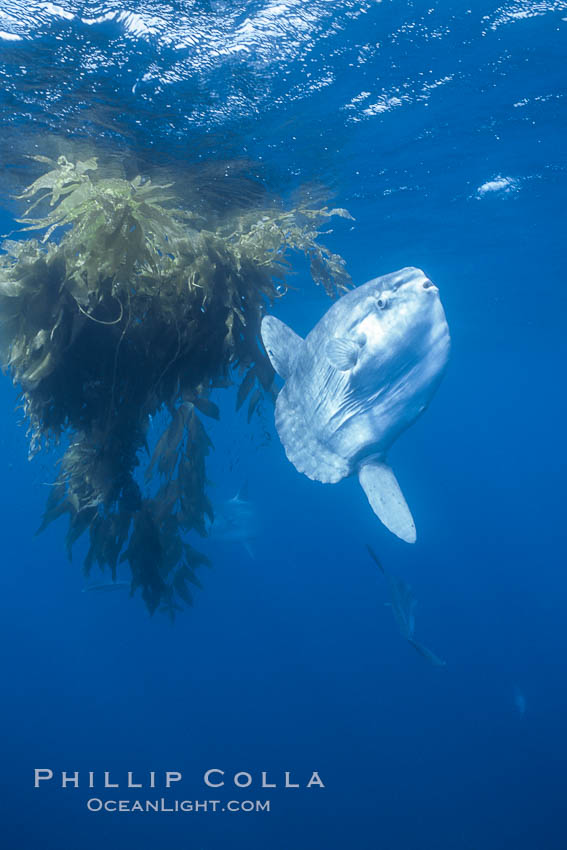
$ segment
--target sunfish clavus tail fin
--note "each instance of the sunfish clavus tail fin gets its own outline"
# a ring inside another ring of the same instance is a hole
[[[413,544],[416,540],[416,528],[411,514],[393,471],[387,464],[377,460],[369,460],[360,464],[358,476],[360,483],[374,512],[385,526],[394,534],[406,542]]]

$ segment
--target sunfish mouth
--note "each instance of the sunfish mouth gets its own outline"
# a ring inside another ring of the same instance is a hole
[[[419,269],[411,267],[403,270],[395,284],[392,288],[395,290],[407,287],[416,291],[425,290],[429,293],[438,294],[440,289]]]
[[[402,289],[406,287],[416,290],[424,289],[436,294],[439,290],[435,285],[425,274],[422,270],[416,267],[408,267],[401,270],[397,273],[389,277],[388,284],[385,286],[393,291]]]
[[[439,290],[437,286],[436,286],[431,280],[427,279],[422,283],[422,288],[434,294],[438,294]]]

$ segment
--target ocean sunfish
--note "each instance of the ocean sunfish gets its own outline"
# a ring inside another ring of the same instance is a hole
[[[385,604],[391,607],[392,612],[400,633],[420,655],[436,667],[444,667],[446,662],[426,647],[415,638],[415,609],[417,601],[409,585],[402,579],[394,577],[385,570],[373,549],[367,543],[367,549],[370,556],[374,561],[388,582],[390,594],[390,602]]]
[[[277,398],[275,414],[276,427],[287,456],[297,470],[320,482],[334,483],[356,473],[374,512],[388,529],[406,542],[416,542],[415,524],[395,476],[386,460],[387,452],[394,441],[426,408],[442,378],[449,357],[450,335],[438,290],[420,269],[410,267],[372,280],[344,295],[332,305],[304,340],[274,316],[264,316],[261,327],[262,340],[274,368],[285,383]]]
[[[514,704],[516,709],[520,716],[524,716],[526,713],[526,699],[524,695],[517,685],[514,689]]]

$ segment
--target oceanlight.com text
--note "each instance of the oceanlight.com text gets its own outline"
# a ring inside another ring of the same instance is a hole
[[[243,813],[271,812],[271,800],[243,800],[239,801],[233,800],[226,801],[214,800],[176,800],[166,801],[165,798],[140,800],[103,800],[99,798],[90,798],[86,804],[88,811],[95,813],[105,812],[112,813],[146,813],[150,812],[175,813],[179,812],[186,813],[214,813],[218,812]]]

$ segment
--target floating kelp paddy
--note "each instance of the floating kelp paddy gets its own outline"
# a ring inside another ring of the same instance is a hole
[[[320,243],[321,231],[333,216],[349,217],[347,211],[309,203],[307,195],[290,209],[276,199],[211,214],[179,202],[178,186],[138,174],[131,178],[107,173],[96,155],[77,160],[34,156],[43,172],[18,198],[27,205],[19,220],[23,231],[0,245],[0,357],[18,389],[29,430],[31,455],[62,442],[65,448],[47,503],[40,530],[59,517],[68,517],[67,553],[84,533],[90,541],[83,568],[88,576],[95,564],[115,578],[118,564],[125,561],[131,572],[131,594],[139,591],[150,613],[159,608],[173,617],[183,604],[192,604],[191,586],[200,586],[197,569],[208,561],[186,536],[206,536],[206,517],[214,518],[207,494],[206,457],[212,447],[202,417],[220,415],[210,396],[213,389],[239,383],[238,404],[249,398],[249,413],[262,395],[273,396],[273,370],[257,336],[265,308],[287,291],[293,253],[307,256],[312,278],[333,298],[351,285],[343,260]],[[166,410],[169,420],[150,459],[147,438],[151,416]],[[134,470],[143,465],[143,485]]]

